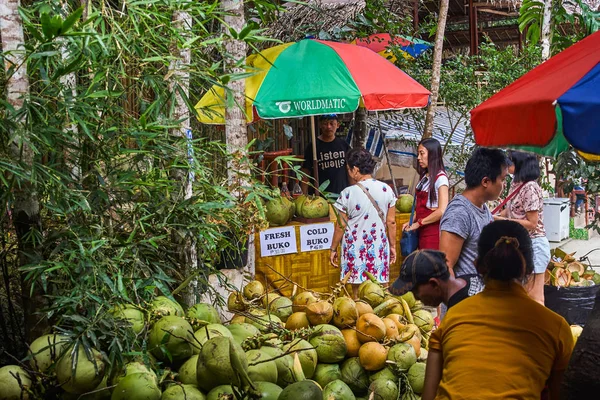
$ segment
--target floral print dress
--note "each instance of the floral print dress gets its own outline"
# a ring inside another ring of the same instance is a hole
[[[384,221],[382,221],[370,200],[360,187],[353,185],[343,190],[334,206],[340,211],[346,214],[348,218],[348,223],[342,239],[341,274],[342,279],[350,270],[352,274],[347,282],[356,284],[361,283],[368,278],[363,272],[368,271],[380,282],[389,282],[389,244],[386,232],[385,220],[387,216],[388,209],[395,206],[396,198],[390,186],[374,179],[369,179],[360,182],[374,199],[384,214]]]

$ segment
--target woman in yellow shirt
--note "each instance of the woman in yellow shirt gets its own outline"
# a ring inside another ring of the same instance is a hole
[[[558,399],[563,372],[567,367],[573,347],[573,340],[569,326],[564,318],[546,308],[529,297],[522,285],[533,272],[532,242],[526,229],[517,223],[510,221],[496,221],[486,226],[482,231],[478,244],[477,270],[482,275],[486,285],[484,291],[457,304],[448,313],[430,339],[423,400],[443,399],[480,400],[512,399],[539,400],[544,386],[548,384],[550,399]]]

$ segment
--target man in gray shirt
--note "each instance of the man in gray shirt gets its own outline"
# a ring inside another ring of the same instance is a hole
[[[493,221],[492,215],[485,202],[497,200],[504,187],[508,163],[504,152],[493,149],[479,148],[474,151],[465,168],[465,181],[467,188],[461,195],[455,196],[449,204],[441,220],[440,227],[440,250],[446,254],[447,262],[451,272],[456,277],[473,274],[477,274],[475,263],[477,256],[477,243],[483,227]],[[469,291],[469,297],[483,290],[483,281],[480,285],[472,285]]]

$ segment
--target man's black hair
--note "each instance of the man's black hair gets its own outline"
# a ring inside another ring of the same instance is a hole
[[[468,189],[476,188],[481,185],[482,180],[486,177],[495,182],[498,177],[502,175],[502,170],[508,166],[507,158],[504,152],[502,150],[482,148],[481,147],[474,150],[465,168],[465,182]]]

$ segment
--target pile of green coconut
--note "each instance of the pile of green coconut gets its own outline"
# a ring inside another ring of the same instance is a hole
[[[266,203],[265,210],[266,217],[271,227],[282,226],[290,222],[294,216],[310,219],[315,219],[329,216],[329,204],[325,198],[319,196],[309,195],[310,196],[303,195],[299,196],[293,200],[291,200],[284,196],[278,195]]]
[[[350,299],[342,282],[327,295],[304,291],[290,298],[266,290],[260,281],[251,281],[240,290],[230,293],[227,306],[233,317],[225,323],[211,304],[199,303],[185,311],[177,302],[165,297],[158,297],[146,307],[131,305],[111,310],[111,316],[127,322],[148,351],[131,357],[127,364],[114,368],[109,365],[104,349],[91,349],[75,344],[66,336],[55,334],[42,336],[31,343],[29,356],[20,364],[0,368],[0,399],[33,399],[40,395],[39,382],[58,388],[58,398],[131,400],[172,399],[203,400],[249,399],[288,400],[418,399],[423,387],[428,340],[433,324],[433,317],[411,294],[396,298],[375,281],[367,280],[359,289],[359,300]]]

